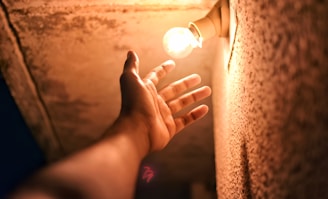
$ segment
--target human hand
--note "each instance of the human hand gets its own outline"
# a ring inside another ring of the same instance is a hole
[[[142,79],[139,75],[139,60],[137,54],[129,50],[127,59],[124,65],[124,69],[120,79],[122,103],[119,119],[124,118],[133,118],[129,121],[135,123],[139,122],[145,127],[146,131],[145,132],[149,146],[149,151],[159,150],[165,147],[172,137],[186,127],[204,116],[208,111],[208,107],[205,105],[201,105],[193,109],[189,112],[181,116],[175,117],[176,112],[177,113],[187,106],[207,97],[211,94],[211,89],[207,86],[202,87],[191,91],[186,94],[180,95],[188,89],[200,83],[201,79],[199,75],[193,74],[170,84],[158,91],[156,86],[160,80],[166,76],[166,74],[173,70],[176,64],[171,60],[167,61],[155,68]]]
[[[175,117],[175,114],[187,106],[192,104],[210,95],[211,89],[207,86],[196,89],[186,94],[181,94],[188,89],[200,83],[200,77],[197,75],[191,75],[170,84],[157,92],[156,86],[160,80],[175,67],[174,61],[168,61],[157,67],[147,74],[145,78],[141,79],[138,72],[139,65],[139,61],[136,53],[129,51],[127,59],[125,63],[123,72],[120,79],[122,98],[122,105],[120,114],[116,121],[107,130],[99,141],[88,147],[46,168],[35,175],[15,191],[10,198],[60,198],[72,196],[83,198],[101,198],[118,199],[133,198],[136,179],[140,163],[148,152],[164,148],[173,136],[187,126],[204,116],[208,111],[208,107],[205,105],[198,106],[189,112],[180,116]]]

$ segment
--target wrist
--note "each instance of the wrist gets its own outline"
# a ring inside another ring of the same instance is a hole
[[[133,115],[135,116],[130,115],[124,116],[120,115],[111,127],[106,131],[105,135],[105,139],[115,136],[121,137],[125,139],[128,145],[132,146],[132,150],[135,150],[138,154],[138,155],[141,159],[145,157],[150,151],[150,150],[149,128],[146,124],[142,119],[141,117],[138,117],[138,115]]]

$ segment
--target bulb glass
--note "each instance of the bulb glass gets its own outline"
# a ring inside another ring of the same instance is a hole
[[[164,49],[171,57],[176,58],[183,58],[187,56],[192,52],[193,48],[202,46],[201,45],[201,43],[193,34],[188,28],[179,27],[175,27],[167,31],[163,38],[163,43]]]

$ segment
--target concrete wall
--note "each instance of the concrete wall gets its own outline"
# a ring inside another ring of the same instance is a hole
[[[164,51],[162,45],[162,37],[168,29],[177,26],[187,26],[189,21],[195,20],[205,15],[215,1],[211,0],[180,1],[163,1],[151,0],[139,1],[95,0],[91,1],[85,0],[54,1],[42,0],[3,0],[0,5],[0,67],[11,92],[34,136],[45,153],[49,161],[54,161],[86,146],[99,138],[118,115],[120,104],[119,78],[128,50],[133,49],[139,54],[141,66],[140,71],[142,76],[155,66],[170,58]],[[155,186],[160,189],[169,184],[172,188],[167,190],[176,190],[178,185],[188,186],[194,182],[215,183],[214,147],[213,143],[212,112],[198,123],[186,129],[180,134],[176,136],[166,149],[159,153],[153,154],[144,161],[143,165],[152,166],[156,173],[151,185],[146,185],[145,192]],[[202,49],[195,49],[190,56],[184,59],[176,60],[177,68],[162,83],[159,87],[185,76],[194,73],[200,74],[203,80],[202,85],[211,85],[211,73],[217,45],[215,41],[205,43]],[[211,97],[201,102],[211,106]]]
[[[218,194],[220,198],[328,198],[328,155],[328,110],[327,106],[328,88],[328,1],[299,1],[288,0],[282,1],[242,0],[244,1],[231,0],[231,6],[236,10],[238,21],[235,41],[228,71],[224,70],[219,62],[215,70],[213,81],[214,94],[213,98],[215,121],[215,142]]]
[[[237,13],[238,24],[228,71],[223,68],[221,52],[217,52],[217,67],[212,68],[218,40],[214,39],[204,44],[204,49],[194,51],[190,57],[177,61],[178,67],[165,83],[190,73],[200,73],[206,85],[213,83],[213,99],[217,187],[219,198],[327,198],[328,159],[325,154],[328,150],[328,111],[326,107],[328,92],[328,53],[327,2],[323,1],[244,1],[231,0],[231,5]],[[203,16],[208,10],[207,2],[200,7],[195,6],[199,1],[188,4],[184,1],[159,6],[152,1],[141,1],[145,4],[135,5],[136,1],[126,1],[127,5],[118,5],[117,1],[42,1],[8,1],[1,1],[0,24],[1,38],[0,65],[12,92],[37,140],[50,159],[59,158],[88,144],[99,136],[117,115],[119,107],[118,79],[126,51],[131,48],[138,51],[142,59],[141,74],[167,58],[161,47],[161,37],[168,28],[174,26],[184,26],[187,22]],[[211,182],[213,174],[212,118],[210,114],[201,122],[182,133],[160,154],[154,154],[143,163],[152,166],[158,171],[154,182],[160,186],[173,180],[182,181],[200,181]],[[212,105],[209,99],[206,104]]]

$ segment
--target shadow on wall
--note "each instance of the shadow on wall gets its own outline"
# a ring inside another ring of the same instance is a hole
[[[140,57],[141,63],[140,74],[144,74],[163,61],[169,59],[162,47],[162,37],[169,28],[176,26],[186,26],[188,22],[203,16],[210,7],[206,4],[215,2],[210,0],[196,1],[192,5],[186,1],[173,1],[185,3],[166,6],[123,5],[119,7],[106,1],[52,1],[38,0],[34,1],[14,0],[1,1],[2,11],[0,16],[3,21],[0,25],[2,46],[7,50],[0,51],[1,58],[6,59],[8,67],[1,68],[6,74],[6,80],[10,80],[11,89],[26,121],[39,144],[48,159],[54,159],[63,156],[62,150],[68,154],[85,146],[99,137],[118,114],[120,101],[119,80],[127,50],[132,49],[136,50]],[[185,181],[214,181],[214,163],[212,115],[209,114],[198,123],[187,129],[176,137],[170,146],[155,158],[150,158],[152,162],[156,162],[161,165],[161,179],[181,182],[182,190],[187,190]],[[163,85],[192,73],[199,73],[203,80],[202,85],[211,85],[210,75],[216,46],[215,42],[205,43],[202,50],[194,50],[188,58],[175,61],[178,67],[163,80]],[[211,98],[202,101],[211,107]]]
[[[45,164],[45,160],[43,154],[33,138],[22,117],[10,93],[4,80],[0,74],[0,139],[0,198],[4,198],[4,195],[14,188],[19,183],[28,176]]]

